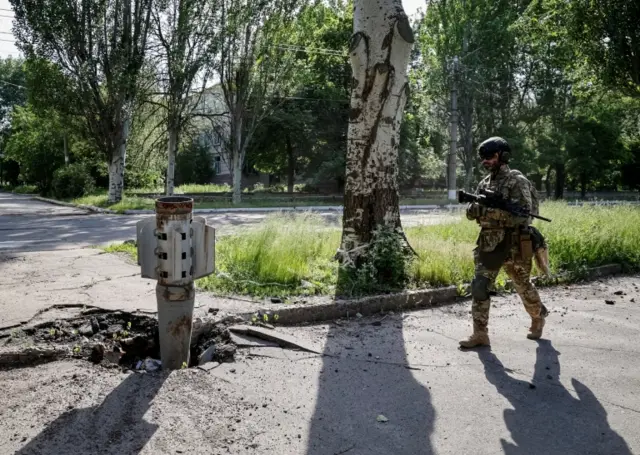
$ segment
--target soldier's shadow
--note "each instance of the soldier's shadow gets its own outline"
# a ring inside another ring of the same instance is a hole
[[[575,399],[559,380],[560,371],[559,354],[548,340],[538,340],[534,376],[531,382],[517,379],[508,374],[512,370],[506,369],[489,348],[477,350],[483,364],[486,377],[504,397],[508,399],[514,409],[504,410],[504,419],[514,444],[501,439],[505,455],[574,454],[578,455],[600,454],[632,455],[624,439],[613,430],[608,423],[606,411],[589,388],[574,378],[571,383],[579,398]]]
[[[100,405],[88,408],[72,410],[64,413],[48,426],[16,454],[21,455],[103,454],[109,453],[135,454],[141,451],[157,430],[158,426],[147,422],[143,417],[150,408],[152,401],[163,385],[168,373],[160,371],[156,373],[140,374],[131,374],[111,392]]]

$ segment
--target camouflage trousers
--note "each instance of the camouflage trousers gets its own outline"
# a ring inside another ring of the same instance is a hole
[[[532,267],[532,259],[525,261],[515,259],[507,259],[503,264],[506,273],[513,282],[515,288],[521,299],[528,314],[534,319],[548,314],[548,310],[542,303],[538,292],[530,279]],[[490,270],[483,265],[476,249],[474,253],[475,275],[472,285],[472,294],[473,298],[472,309],[472,315],[474,323],[482,332],[487,330],[490,308],[490,302],[489,291],[493,286],[500,269]]]

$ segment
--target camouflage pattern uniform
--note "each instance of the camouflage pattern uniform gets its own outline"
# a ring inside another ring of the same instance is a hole
[[[474,326],[474,334],[470,339],[459,343],[466,348],[489,343],[487,330],[490,308],[490,291],[493,287],[500,268],[504,266],[506,272],[513,282],[527,312],[532,317],[532,326],[529,338],[539,338],[548,311],[541,301],[538,292],[530,279],[533,255],[521,250],[521,227],[529,226],[531,218],[515,216],[505,211],[482,207],[477,204],[470,204],[467,210],[467,218],[478,222],[481,229],[474,254],[475,274],[471,287],[473,300],[472,311]],[[488,189],[502,194],[505,199],[515,202],[537,215],[538,203],[532,183],[519,171],[510,169],[507,164],[502,164],[498,170],[485,177],[479,184],[477,194],[482,189]],[[526,229],[524,233],[526,239]]]

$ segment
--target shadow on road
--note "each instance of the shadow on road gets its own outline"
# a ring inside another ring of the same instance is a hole
[[[433,453],[430,440],[435,416],[429,391],[414,379],[411,371],[405,367],[407,362],[402,329],[402,319],[392,320],[387,319],[381,326],[375,326],[352,323],[345,327],[332,325],[328,335],[322,369],[319,380],[316,407],[310,426],[307,455],[332,455],[336,454],[359,455],[427,455]],[[380,414],[389,420],[385,423],[376,421]]]
[[[164,383],[167,373],[159,372],[151,374],[131,374],[105,398],[102,404],[91,408],[77,409],[64,413],[47,427],[16,454],[21,455],[101,454],[138,454],[156,432],[158,426],[147,422],[143,417],[149,409],[152,401]]]
[[[486,377],[504,397],[508,399],[514,409],[504,410],[504,420],[515,444],[502,440],[502,447],[506,455],[542,454],[575,455],[600,454],[632,455],[626,442],[608,424],[606,411],[591,391],[584,384],[572,378],[572,385],[579,398],[575,399],[559,380],[560,371],[559,354],[548,340],[538,340],[534,376],[532,382],[516,379],[508,374],[512,371],[504,367],[497,357],[488,348],[479,350],[478,354],[483,364]]]

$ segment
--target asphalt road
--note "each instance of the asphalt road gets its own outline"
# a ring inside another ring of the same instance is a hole
[[[153,215],[113,215],[89,213],[79,209],[55,205],[33,199],[28,196],[0,192],[0,251],[10,252],[29,251],[39,251],[82,248],[94,245],[102,245],[136,238],[136,223],[140,220]],[[210,224],[216,228],[218,235],[230,234],[259,224],[273,214],[261,212],[220,212],[204,215]],[[454,219],[450,212],[429,210],[412,210],[401,213],[404,226],[439,223]],[[330,225],[339,226],[341,217],[338,211],[316,212]]]
[[[401,312],[300,327],[279,327],[275,329],[316,346],[323,355],[271,347],[242,348],[233,363],[224,363],[208,372],[192,368],[171,373],[126,373],[78,361],[57,362],[33,368],[0,371],[0,448],[0,453],[35,454],[171,455],[175,454],[302,455],[640,455],[640,364],[638,360],[640,278],[631,276],[541,290],[543,300],[551,312],[541,341],[526,340],[529,319],[516,294],[492,298],[490,329],[492,348],[458,351],[457,340],[470,333],[470,302],[406,313]]]

